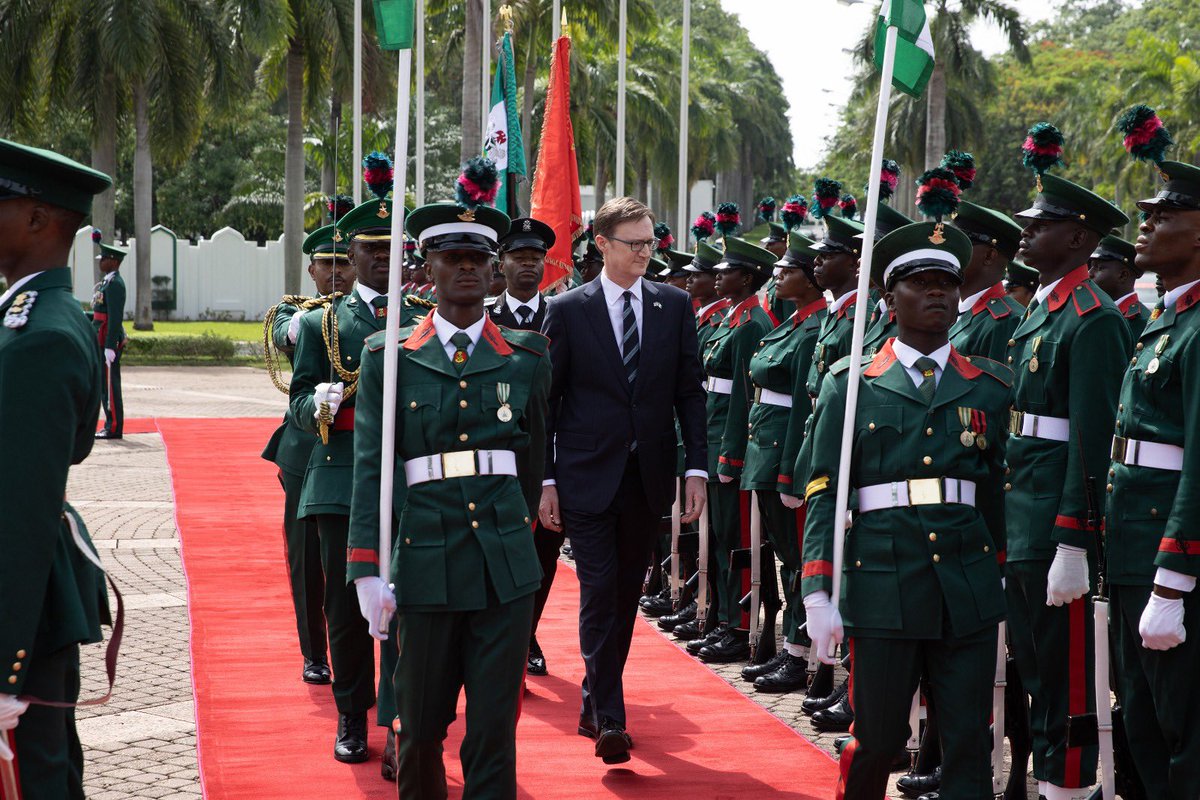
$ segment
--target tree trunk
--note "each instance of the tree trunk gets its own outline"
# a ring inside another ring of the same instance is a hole
[[[292,39],[286,59],[286,82],[288,117],[285,160],[285,183],[283,228],[284,272],[284,290],[286,294],[299,294],[301,284],[301,251],[304,235],[305,154],[303,143],[303,127],[304,49],[301,40]]]
[[[323,196],[332,197],[340,191],[337,185],[337,165],[336,160],[339,125],[342,109],[342,100],[335,89],[331,98],[329,125],[327,133],[331,146],[327,147],[325,160],[322,167],[321,180],[321,189]]]
[[[91,166],[115,179],[117,166],[117,124],[115,110],[110,108],[96,119],[96,132],[92,147]],[[112,187],[94,197],[92,211],[92,226],[101,230],[105,242],[113,242],[115,234],[115,188]],[[98,262],[93,262],[93,281],[98,282],[102,276],[99,270]]]
[[[595,210],[599,210],[606,200],[606,186],[608,178],[608,161],[604,156],[603,149],[598,141],[595,150],[594,184]]]
[[[531,191],[532,177],[535,173],[535,165],[532,144],[534,137],[532,130],[532,116],[534,104],[537,68],[535,37],[528,36],[528,44],[526,53],[523,89],[521,123],[527,173],[527,179],[521,186],[519,194],[522,208],[531,208]]]
[[[946,149],[945,113],[946,109],[946,80],[944,62],[937,60],[927,88],[927,108],[925,154],[926,169],[937,167]]]
[[[482,150],[481,112],[482,94],[482,52],[484,27],[482,0],[465,0],[466,14],[463,44],[464,49],[462,78],[461,139],[460,160],[464,161],[480,154]]]
[[[136,289],[133,326],[135,330],[153,330],[152,308],[151,251],[152,205],[153,197],[153,170],[150,140],[149,101],[144,80],[139,80],[132,88],[135,123],[135,146],[133,170],[134,202],[134,232],[136,239],[135,263]]]
[[[649,173],[647,160],[644,153],[639,158],[637,193],[636,198],[643,203],[649,205],[651,201],[649,194]]]

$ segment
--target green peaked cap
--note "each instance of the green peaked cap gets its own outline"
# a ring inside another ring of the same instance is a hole
[[[1122,211],[1102,197],[1079,185],[1050,173],[1040,175],[1042,190],[1038,193],[1031,207],[1014,215],[1019,219],[1076,220],[1086,227],[1103,235],[1108,233],[1112,228],[1126,225],[1130,220]]]
[[[90,213],[93,197],[112,186],[112,179],[107,175],[52,151],[28,146],[0,138],[0,199],[26,197],[35,198],[50,204],[85,214]]]
[[[865,230],[864,225],[858,222],[840,217],[829,216],[824,218],[825,231],[822,239],[813,245],[813,249],[819,252],[843,252],[851,254],[857,257],[861,254],[862,242],[859,237]]]
[[[335,241],[335,235],[337,231],[337,225],[329,224],[315,230],[307,235],[302,245],[302,252],[307,255],[326,254],[345,254],[348,249],[348,242],[343,238],[339,241]]]
[[[1022,228],[1009,217],[995,210],[965,201],[961,201],[952,224],[959,228],[975,243],[991,246],[995,247],[1006,260],[1011,260],[1018,250],[1022,232]]]
[[[762,241],[771,242],[786,241],[787,236],[787,232],[785,228],[782,224],[774,222],[768,222],[768,234]]]
[[[683,268],[689,272],[713,272],[717,264],[721,262],[722,258],[722,252],[705,242],[698,242],[696,251],[689,265]]]
[[[716,267],[718,271],[737,268],[748,270],[758,275],[769,277],[777,259],[771,252],[742,238],[729,236],[725,238],[725,249],[723,259]]]
[[[499,240],[508,234],[510,229],[510,219],[505,213],[491,206],[482,205],[470,210],[455,203],[437,203],[423,206],[408,214],[406,227],[408,234],[418,241],[418,247],[422,252],[460,249],[495,253]]]
[[[1164,161],[1158,164],[1159,172],[1165,183],[1155,197],[1137,202],[1140,210],[1150,212],[1158,205],[1163,205],[1187,209],[1200,209],[1200,168],[1193,165],[1174,161]]]
[[[106,243],[101,243],[99,246],[100,253],[97,257],[97,260],[108,258],[116,259],[119,263],[129,254],[130,249]]]
[[[334,224],[336,229],[333,235],[333,241],[348,241],[356,236],[369,235],[390,237],[393,200],[372,198],[351,209]]]
[[[1132,269],[1136,269],[1134,264],[1136,252],[1133,244],[1113,234],[1109,234],[1101,239],[1090,258],[1098,260],[1115,260]],[[1136,270],[1141,275],[1142,270]]]
[[[789,233],[788,248],[783,258],[776,262],[779,267],[798,267],[804,265],[811,265],[818,253],[813,247],[815,242],[809,238],[795,231]]]
[[[875,246],[872,260],[871,277],[876,284],[888,290],[899,280],[919,272],[937,270],[951,273],[961,281],[963,271],[972,256],[972,242],[961,230],[948,226],[939,227],[938,223],[930,221],[904,226],[884,236]]]
[[[1016,261],[1010,261],[1006,269],[1006,279],[1008,283],[1026,287],[1032,291],[1038,288],[1040,281],[1040,276],[1037,270]]]

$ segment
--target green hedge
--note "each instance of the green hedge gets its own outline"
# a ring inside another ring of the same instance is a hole
[[[220,361],[232,361],[236,353],[235,343],[231,340],[212,333],[205,333],[201,335],[166,335],[151,337],[132,337],[128,340],[125,353],[138,360],[192,358],[209,358]]]

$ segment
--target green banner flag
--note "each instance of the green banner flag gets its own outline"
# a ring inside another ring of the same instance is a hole
[[[500,188],[494,205],[512,216],[519,216],[516,199],[516,189],[520,181],[526,174],[522,132],[520,127],[516,88],[515,67],[511,33],[506,32],[501,39],[491,96],[491,109],[489,114],[487,137],[484,143],[484,154],[495,162],[500,176]]]
[[[414,37],[414,0],[373,0],[373,5],[380,48],[384,50],[412,49]]]
[[[874,44],[874,61],[877,68],[882,69],[887,27],[896,27],[898,32],[892,86],[905,93],[918,98],[922,95],[934,68],[934,47],[923,2],[919,0],[892,0],[881,11],[877,25]]]

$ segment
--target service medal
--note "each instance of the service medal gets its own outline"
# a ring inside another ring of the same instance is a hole
[[[981,450],[986,450],[988,446],[986,437],[982,434],[977,434],[975,438],[975,443],[977,447]]]
[[[1039,368],[1039,361],[1037,356],[1033,356],[1029,363],[1029,371],[1032,373],[1036,373]]]
[[[976,438],[974,434],[969,430],[963,430],[960,436],[960,443],[965,447],[970,447],[975,444]]]
[[[1160,362],[1158,357],[1156,356],[1149,362],[1145,370],[1146,374],[1153,374],[1157,372],[1160,366]]]
[[[498,420],[504,423],[510,422],[513,418],[513,414],[508,401],[511,389],[510,385],[506,383],[498,383],[496,388],[498,401],[502,404],[496,413]]]
[[[975,442],[975,435],[972,424],[973,418],[973,413],[971,409],[963,407],[958,407],[957,413],[960,424],[963,426],[963,430],[960,434],[960,443],[965,447],[970,448]]]
[[[1037,336],[1032,343],[1032,356],[1029,362],[1029,371],[1032,373],[1036,373],[1039,368],[1039,361],[1037,355],[1043,337]]]

